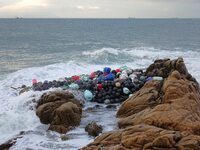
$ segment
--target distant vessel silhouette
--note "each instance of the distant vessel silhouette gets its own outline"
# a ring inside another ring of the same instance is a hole
[[[16,19],[23,19],[23,17],[16,17]]]

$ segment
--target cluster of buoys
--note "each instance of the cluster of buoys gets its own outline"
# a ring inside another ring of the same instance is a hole
[[[85,74],[79,75],[75,75],[73,76],[60,79],[57,82],[56,80],[52,81],[37,82],[36,78],[32,80],[32,85],[33,83],[32,89],[36,91],[49,90],[47,89],[53,88],[57,88],[59,87],[65,90],[69,89],[74,90],[80,90],[84,92],[83,94],[86,101],[91,101],[101,103],[115,103],[122,102],[128,98],[130,96],[137,91],[144,85],[146,81],[153,80],[163,80],[162,77],[148,77],[144,76],[143,70],[136,69],[136,70],[131,69],[126,66],[123,66],[123,67],[113,70],[110,69],[112,68],[106,67],[102,71],[100,70],[93,72],[89,75]]]
[[[41,82],[37,82],[36,78],[35,80],[34,78],[32,81],[33,85],[32,83],[32,89],[35,91],[40,91],[47,90],[51,88],[55,88],[62,87],[65,85],[67,85],[67,82],[65,81],[55,81],[57,80],[49,81],[44,81],[43,83]]]
[[[95,95],[93,101],[100,103],[107,103],[105,104],[113,103],[117,103],[122,102],[128,98],[129,96],[137,91],[143,86],[146,81],[145,82],[146,78],[147,77],[139,78],[143,76],[139,76],[135,77],[134,81],[132,81],[132,79],[128,77],[129,78],[119,80],[111,81],[104,81],[101,83],[97,84],[97,87],[103,87],[101,88],[97,88],[96,92],[95,90]]]

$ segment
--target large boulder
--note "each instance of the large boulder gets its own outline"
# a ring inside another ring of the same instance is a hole
[[[40,119],[41,123],[48,124],[50,124],[49,129],[60,133],[65,133],[74,127],[79,125],[80,124],[82,111],[81,105],[79,101],[74,98],[73,94],[70,93],[66,91],[54,91],[56,92],[51,92],[43,94],[39,100],[38,102],[36,114]]]
[[[200,93],[198,84],[186,70],[184,71],[174,68],[169,70],[169,74],[166,76],[164,81],[156,81],[152,80],[147,82],[143,87],[131,97],[124,102],[119,109],[117,113],[119,130],[109,132],[103,134],[95,139],[95,141],[81,149],[86,150],[92,150],[103,149],[107,150],[111,149],[118,150],[138,150],[143,149],[162,150],[166,150],[170,149],[173,150],[177,149],[198,150],[200,146]],[[178,60],[174,61],[178,63]]]

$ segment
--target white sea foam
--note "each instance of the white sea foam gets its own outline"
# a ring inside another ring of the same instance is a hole
[[[152,47],[135,47],[137,48],[122,49],[104,48],[96,50],[90,51],[84,51],[81,55],[86,56],[95,57],[95,59],[96,59],[110,56],[107,54],[112,54],[116,56],[117,59],[118,57],[119,62],[115,62],[115,61],[112,63],[112,60],[110,60],[110,63],[116,65],[114,66],[121,65],[125,64],[120,62],[121,61],[126,61],[125,65],[138,68],[147,66],[155,60],[158,59],[165,58],[169,58],[174,59],[179,57],[183,57],[186,65],[191,74],[199,80],[200,80],[200,73],[199,75],[200,70],[198,69],[200,64],[199,58],[200,52],[198,51],[187,50],[183,51],[183,49],[179,48],[174,49],[176,50],[163,50]]]
[[[93,56],[102,55],[106,53],[115,54],[113,55],[118,55],[120,51],[118,49],[110,48],[102,48],[102,49],[91,51],[83,51],[82,54],[84,55],[88,55]]]
[[[17,95],[18,92],[9,87],[18,87],[24,84],[30,86],[32,78],[36,78],[38,81],[51,80],[57,79],[61,77],[70,76],[76,74],[89,73],[102,68],[106,65],[99,64],[90,64],[79,62],[69,61],[71,62],[50,65],[42,67],[34,67],[20,70],[6,76],[6,78],[0,81],[0,101],[1,105],[0,110],[0,144],[22,131],[28,131],[22,138],[18,139],[16,145],[12,149],[18,150],[19,149],[67,149],[77,149],[87,144],[94,139],[90,137],[84,132],[84,127],[87,122],[94,120],[103,125],[104,127],[104,131],[108,131],[116,128],[115,112],[104,109],[98,111],[92,114],[86,114],[87,117],[82,119],[81,125],[67,134],[71,139],[67,141],[62,141],[58,133],[47,131],[48,125],[41,124],[38,118],[35,114],[34,106],[35,106],[33,99],[37,99],[41,96],[43,92],[28,92],[21,95]],[[126,60],[129,62],[116,62],[107,64],[108,67],[117,68],[122,65],[126,65],[132,68],[143,68],[148,66],[154,60],[158,58],[175,58],[182,56],[190,73],[200,82],[200,72],[199,68],[200,64],[199,58],[200,52],[189,51],[184,52],[178,49],[175,51],[161,50],[150,47],[151,48],[143,47],[131,49],[117,49],[105,48],[98,50],[82,52],[83,56],[95,57],[95,59],[99,59],[105,56],[106,57],[111,54],[117,57],[125,57],[119,60]],[[94,106],[96,103],[88,103],[86,107]]]
[[[35,114],[35,109],[34,111],[35,103],[31,100],[36,99],[37,101],[44,91],[42,92],[35,92],[31,91],[20,95],[17,94],[19,93],[10,87],[18,87],[23,84],[30,85],[32,78],[36,78],[39,81],[50,80],[57,79],[61,77],[70,76],[76,74],[89,73],[97,69],[103,69],[103,66],[99,65],[94,65],[78,64],[71,62],[64,64],[57,64],[40,67],[29,68],[18,71],[9,75],[3,80],[0,83],[0,100],[1,104],[0,111],[0,132],[1,134],[0,139],[0,143],[4,142],[15,135],[19,134],[20,131],[34,131],[22,137],[13,148],[14,149],[28,148],[39,149],[48,149],[49,145],[54,145],[56,149],[65,145],[71,149],[76,149],[85,145],[91,141],[91,137],[87,136],[83,129],[87,122],[90,121],[95,120],[95,115],[86,117],[91,119],[87,121],[82,120],[83,123],[81,131],[78,127],[73,133],[68,134],[80,134],[80,136],[75,136],[75,140],[74,138],[66,142],[60,142],[55,139],[61,136],[53,132],[52,137],[46,136],[46,130],[45,125],[41,124],[38,118]],[[100,117],[99,122],[104,121]],[[40,132],[39,136],[34,132]],[[94,103],[87,106],[94,106]],[[107,116],[109,121],[110,114]],[[103,116],[106,120],[106,115]],[[77,142],[77,140],[81,141],[83,142]],[[110,130],[113,128],[107,128]]]

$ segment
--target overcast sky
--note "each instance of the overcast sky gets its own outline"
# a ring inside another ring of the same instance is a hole
[[[45,18],[43,17],[64,18],[125,18],[129,17],[144,18],[177,18],[175,17],[182,18],[200,18],[200,0],[0,0],[0,17],[6,18],[9,17],[18,17],[16,16],[24,17]]]

